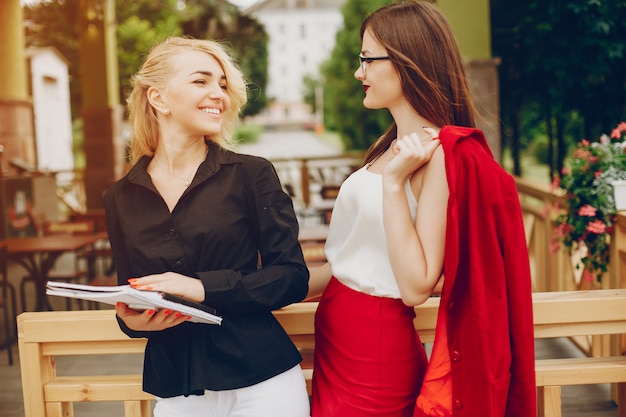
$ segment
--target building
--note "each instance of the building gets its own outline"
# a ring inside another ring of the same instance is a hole
[[[319,65],[329,57],[335,42],[335,35],[343,25],[343,18],[340,9],[345,0],[262,0],[244,10],[263,24],[269,37],[268,56],[269,60],[267,94],[270,103],[267,109],[260,115],[255,117],[255,121],[264,125],[276,127],[293,125],[311,127],[319,122],[315,109],[304,103],[305,90],[303,80],[308,75],[315,79],[319,77]]]
[[[33,106],[35,133],[36,164],[39,171],[70,171],[74,168],[70,95],[68,64],[66,60],[55,48],[49,47],[40,48],[28,48],[25,52],[30,76],[29,80],[30,90],[33,101]]]

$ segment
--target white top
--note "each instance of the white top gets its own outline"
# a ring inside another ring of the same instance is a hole
[[[368,171],[366,165],[349,176],[341,186],[332,213],[327,240],[325,246],[325,255],[332,268],[333,275],[342,283],[352,289],[368,294],[383,297],[402,298],[391,268],[387,247],[383,221],[382,175]],[[411,218],[415,222],[417,203],[407,179],[405,186]]]

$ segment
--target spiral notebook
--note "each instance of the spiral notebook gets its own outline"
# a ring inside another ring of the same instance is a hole
[[[94,301],[114,305],[118,302],[122,302],[137,310],[154,309],[169,309],[180,312],[191,317],[190,322],[220,325],[222,320],[216,313],[215,308],[167,293],[154,291],[137,290],[128,285],[114,286],[95,286],[62,282],[48,281],[46,285],[46,294],[49,295],[73,298]]]

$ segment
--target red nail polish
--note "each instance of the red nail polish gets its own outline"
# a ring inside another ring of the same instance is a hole
[[[154,310],[149,310],[148,313],[148,315],[152,316],[155,312]]]
[[[176,318],[179,318],[183,315],[179,312],[177,312],[175,315]]]
[[[164,313],[166,316],[171,314],[172,312],[172,311],[168,309],[169,310],[165,310]]]

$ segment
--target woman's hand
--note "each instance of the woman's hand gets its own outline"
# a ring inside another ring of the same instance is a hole
[[[133,289],[165,292],[189,299],[196,302],[203,302],[205,298],[204,288],[201,281],[197,279],[173,272],[167,272],[159,274],[147,275],[140,278],[132,278],[127,281]]]
[[[131,330],[138,331],[157,331],[176,326],[190,319],[190,317],[181,313],[167,309],[158,310],[146,310],[142,311],[131,309],[127,304],[121,303],[117,303],[115,309],[117,314]]]
[[[139,278],[133,278],[128,280],[131,287],[140,290],[156,291],[165,292],[186,298],[193,301],[200,302],[204,301],[205,296],[203,284],[199,279],[193,278],[172,272],[167,272],[160,274],[149,275]],[[119,302],[116,306],[117,315],[121,318],[130,329],[137,331],[154,331],[163,330],[177,325],[190,319],[190,317],[179,312],[167,309],[138,311],[131,308],[127,305]]]
[[[424,131],[431,136],[432,139],[422,140],[416,132],[398,139],[392,145],[392,149],[393,157],[383,170],[383,175],[403,183],[411,174],[429,161],[437,148],[440,144],[438,137],[438,131],[434,129],[425,127]]]

